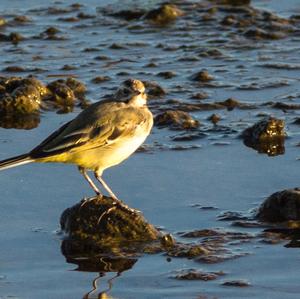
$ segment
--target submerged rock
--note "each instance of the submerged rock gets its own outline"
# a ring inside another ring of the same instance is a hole
[[[257,214],[257,218],[262,221],[271,222],[300,221],[300,189],[296,188],[294,189],[289,189],[277,192],[273,194],[264,201],[260,207]]]
[[[110,12],[106,13],[104,12],[106,14],[115,17],[127,20],[128,21],[137,20],[139,19],[146,14],[146,10],[139,9],[135,9],[129,10],[131,9],[124,9],[126,10],[122,10],[115,12]]]
[[[285,135],[284,125],[284,121],[272,117],[268,117],[258,122],[252,126],[243,131],[241,135],[246,146],[253,148],[260,153],[265,153],[269,155],[269,156],[273,156],[283,154],[285,150],[284,145]]]
[[[221,271],[219,272],[206,272],[194,269],[186,269],[182,270],[174,276],[175,279],[182,280],[195,280],[208,281],[217,279],[220,275],[221,276],[225,275],[225,273]]]
[[[145,86],[147,93],[150,98],[153,97],[161,97],[165,96],[167,92],[166,92],[164,88],[160,86],[157,82],[153,81],[143,81],[143,83]]]
[[[247,287],[251,286],[250,282],[249,282],[245,280],[232,280],[230,281],[226,281],[221,284],[225,286],[240,287]]]
[[[149,21],[158,25],[165,25],[176,20],[179,17],[183,15],[183,11],[179,9],[176,5],[168,4],[164,4],[159,7],[159,8],[151,10],[147,13],[145,14],[144,18]]]
[[[198,120],[195,120],[189,113],[182,111],[178,110],[172,111],[174,110],[168,110],[164,112],[159,114],[154,118],[154,122],[156,126],[161,127],[169,127],[170,129],[177,130],[185,130],[194,129],[198,128],[200,124]]]
[[[214,114],[210,115],[207,119],[213,123],[215,125],[221,120],[221,116],[217,114]]]
[[[218,4],[225,5],[239,6],[244,5],[249,5],[251,1],[252,0],[211,0],[209,1],[214,2]]]
[[[123,251],[136,253],[143,251],[143,246],[149,242],[158,241],[161,235],[151,224],[147,223],[143,216],[139,213],[134,211],[130,211],[119,205],[115,204],[114,200],[109,197],[93,197],[83,201],[64,211],[61,217],[61,228],[67,235],[69,240],[73,240],[78,252],[83,252],[88,249],[90,252],[99,253],[107,253],[116,256],[122,255]]]
[[[193,81],[202,82],[207,82],[213,80],[214,78],[213,76],[209,74],[207,70],[202,70],[192,75],[191,78]]]

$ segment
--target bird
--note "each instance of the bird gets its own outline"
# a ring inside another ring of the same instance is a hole
[[[27,153],[13,157],[0,161],[0,171],[13,167],[33,162],[44,163],[49,162],[75,164],[80,172],[95,192],[97,196],[103,197],[102,193],[88,174],[88,171],[93,171],[95,177],[109,194],[116,203],[123,205],[123,203],[113,192],[102,177],[104,170],[120,163],[126,159],[138,149],[150,133],[153,125],[153,116],[147,106],[147,96],[143,82],[136,79],[128,79],[123,82],[121,86],[114,95],[107,99],[101,100],[91,105],[80,113],[72,120],[63,125],[33,149]]]

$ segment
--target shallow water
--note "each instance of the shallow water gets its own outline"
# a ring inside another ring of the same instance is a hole
[[[154,111],[168,99],[175,99],[191,104],[191,95],[201,91],[208,92],[207,104],[231,98],[256,105],[256,109],[240,110],[195,111],[191,113],[204,125],[199,129],[207,133],[207,137],[189,142],[174,142],[169,138],[180,132],[155,128],[146,143],[154,150],[149,153],[137,153],[122,164],[105,172],[105,177],[116,193],[129,205],[142,211],[148,221],[181,239],[177,233],[196,229],[217,228],[260,234],[261,228],[243,228],[231,226],[231,222],[217,220],[218,215],[225,211],[248,211],[259,206],[263,199],[276,191],[299,186],[299,126],[292,123],[299,114],[299,110],[282,110],[259,105],[269,101],[299,104],[299,31],[278,40],[250,40],[233,31],[219,29],[216,19],[206,23],[185,6],[189,14],[166,28],[152,26],[143,22],[127,22],[101,14],[99,1],[90,1],[79,10],[95,17],[71,22],[58,20],[63,17],[77,15],[78,11],[60,14],[49,14],[48,7],[69,8],[70,1],[42,4],[38,0],[26,1],[25,9],[22,1],[1,1],[0,9],[4,18],[10,20],[20,14],[28,16],[33,22],[23,25],[10,25],[0,30],[4,33],[19,32],[27,39],[16,46],[2,41],[0,51],[1,69],[15,64],[28,68],[38,67],[45,71],[18,73],[0,73],[7,76],[33,74],[46,83],[54,79],[48,75],[73,74],[88,86],[88,99],[95,101],[116,88],[125,78],[132,77],[144,80],[155,80],[168,91],[163,99],[150,100],[150,105]],[[75,271],[76,265],[67,263],[61,252],[61,237],[57,232],[61,212],[86,196],[91,196],[92,192],[74,166],[50,165],[28,165],[1,172],[0,188],[2,192],[0,219],[0,298],[81,298],[93,289],[92,284],[98,273]],[[112,288],[108,291],[110,280],[116,273],[107,273],[98,280],[97,291],[88,298],[96,298],[102,292],[108,294],[98,298],[273,298],[299,298],[299,248],[284,248],[284,242],[273,246],[262,242],[259,236],[247,242],[225,244],[230,251],[247,255],[214,264],[209,264],[174,257],[169,262],[163,254],[141,256],[132,268],[112,280]],[[270,158],[244,146],[238,135],[245,128],[258,120],[257,114],[263,112],[286,120],[288,137],[285,143],[285,154]],[[0,129],[0,159],[28,151],[61,124],[73,118],[81,110],[77,108],[69,114],[43,113],[40,125],[32,130]],[[208,271],[224,271],[226,275],[212,281],[185,281],[172,278],[176,271],[190,268]],[[296,0],[285,1],[284,6],[275,1],[255,0],[252,5],[287,16],[300,13],[300,7]],[[67,39],[51,41],[33,38],[50,26],[55,26],[61,31],[58,35]],[[189,77],[205,67],[215,78],[211,85],[193,82]],[[221,116],[220,124],[231,130],[224,132],[216,131],[207,119],[214,112]],[[223,281],[243,279],[250,283],[249,287],[222,286]],[[126,1],[126,5],[132,6],[154,7],[159,1]],[[221,57],[208,57],[200,54],[208,47],[222,51]],[[91,78],[106,75],[112,79],[99,85],[91,83]],[[171,79],[163,79],[156,74],[163,71],[173,71],[177,75]],[[200,148],[180,151],[171,148],[178,146],[200,145]],[[77,68],[70,71],[60,70],[66,63]],[[124,49],[110,49],[113,43],[120,44]],[[94,59],[100,55],[107,56],[109,60]],[[154,61],[158,66],[154,68],[145,66]],[[85,48],[96,48],[95,52],[86,52]],[[106,1],[101,1],[101,7],[106,7]],[[113,11],[117,6],[110,0]],[[200,206],[215,209],[199,209]]]

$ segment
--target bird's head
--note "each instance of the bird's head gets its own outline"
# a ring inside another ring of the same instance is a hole
[[[126,79],[122,84],[120,88],[118,89],[116,95],[115,93],[115,98],[118,100],[124,101],[138,106],[143,106],[146,104],[147,96],[145,92],[145,87],[142,81],[135,79]]]

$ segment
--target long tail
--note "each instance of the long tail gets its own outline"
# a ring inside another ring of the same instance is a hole
[[[3,170],[17,166],[29,163],[35,161],[31,158],[30,158],[29,154],[25,154],[17,156],[4,160],[0,161],[0,171]]]

